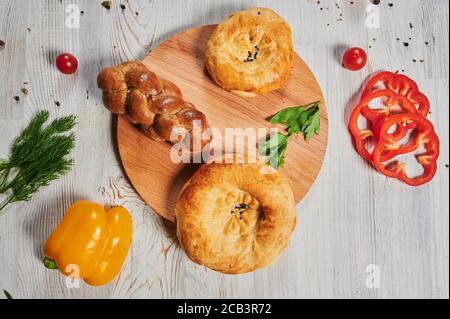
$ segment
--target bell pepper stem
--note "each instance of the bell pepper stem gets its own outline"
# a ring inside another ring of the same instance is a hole
[[[56,262],[52,259],[48,257],[45,257],[43,261],[45,267],[49,269],[56,270],[54,269],[58,269]]]
[[[13,299],[12,295],[7,291],[8,290],[3,289],[3,292],[6,298],[9,299]]]

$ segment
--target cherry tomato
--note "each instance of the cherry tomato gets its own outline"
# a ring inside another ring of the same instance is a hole
[[[353,48],[348,49],[345,53],[343,57],[343,63],[344,67],[350,70],[355,71],[359,70],[363,68],[367,62],[367,55],[365,51],[361,48],[357,47],[353,47]]]
[[[77,69],[78,65],[78,62],[76,58],[72,54],[66,53],[65,53],[58,55],[56,58],[56,66],[59,71],[65,74],[70,74],[74,73]]]

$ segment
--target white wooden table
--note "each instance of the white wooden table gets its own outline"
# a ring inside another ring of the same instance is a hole
[[[449,298],[449,68],[449,3],[445,0],[382,0],[379,6],[379,28],[369,28],[365,25],[367,1],[286,1],[113,0],[111,11],[103,8],[100,0],[27,1],[23,0],[0,0],[0,40],[5,40],[5,47],[0,50],[0,158],[7,156],[10,142],[38,110],[49,109],[53,116],[77,114],[75,166],[69,174],[38,193],[31,201],[10,206],[0,217],[0,289],[6,289],[16,298],[364,298]],[[102,104],[96,84],[96,74],[103,67],[126,60],[143,58],[151,49],[181,30],[203,24],[217,23],[231,13],[252,6],[269,6],[286,18],[293,30],[296,49],[313,70],[321,85],[327,102],[329,115],[329,143],[324,166],[315,184],[298,207],[298,225],[287,252],[270,268],[239,276],[223,275],[191,263],[176,241],[173,225],[167,223],[142,202],[125,177],[119,161],[115,139],[115,122]],[[432,104],[431,118],[441,139],[442,152],[436,177],[426,186],[413,188],[383,177],[361,159],[354,151],[346,125],[350,110],[356,101],[359,86],[370,73],[381,69],[404,72],[416,79]],[[134,235],[132,248],[120,276],[109,285],[97,288],[82,284],[79,289],[66,289],[64,277],[42,267],[42,245],[71,203],[78,199],[87,199],[103,203],[124,205],[133,213]],[[371,60],[362,72],[349,72],[340,66],[340,57],[344,48],[357,45],[366,48]],[[73,53],[80,62],[78,72],[71,77],[59,73],[52,64],[56,55],[65,51]],[[68,4],[76,4],[81,14],[79,28],[67,28],[65,23]],[[379,271],[379,288],[373,288],[365,282],[374,269]],[[30,91],[25,97],[20,89],[24,87]]]

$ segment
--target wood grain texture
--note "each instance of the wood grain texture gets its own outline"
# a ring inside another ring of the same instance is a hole
[[[7,43],[0,51],[0,158],[6,156],[11,139],[15,137],[38,109],[49,109],[53,117],[69,114],[78,115],[74,171],[43,190],[29,202],[13,205],[0,216],[0,289],[7,289],[16,298],[347,298],[449,298],[449,167],[449,51],[449,5],[447,0],[404,0],[382,1],[379,6],[380,28],[368,29],[365,24],[367,1],[329,0],[298,0],[176,0],[156,1],[140,0],[114,1],[110,11],[100,5],[101,1],[79,0],[47,1],[0,0],[0,39]],[[116,122],[101,104],[100,90],[96,88],[96,75],[105,66],[132,59],[142,59],[161,43],[181,31],[205,24],[218,23],[232,12],[254,6],[267,6],[278,12],[292,27],[296,50],[315,74],[322,89],[328,108],[329,140],[323,168],[309,192],[297,207],[298,225],[287,252],[270,268],[239,276],[222,275],[190,262],[176,242],[173,226],[151,210],[134,191],[122,170],[115,140]],[[441,139],[441,153],[437,175],[430,184],[418,188],[411,188],[381,176],[362,160],[353,149],[346,125],[349,113],[357,99],[359,86],[373,72],[381,69],[397,70],[413,77],[430,100],[432,111],[430,116]],[[133,214],[134,234],[132,248],[120,276],[109,285],[97,288],[82,284],[78,290],[65,287],[63,277],[42,267],[42,244],[73,200],[82,198],[110,205],[117,204],[126,206]],[[369,55],[369,65],[360,72],[348,72],[340,66],[340,58],[344,48],[356,45],[364,47]],[[66,51],[73,52],[78,58],[81,66],[74,76],[58,74],[53,65],[55,54]],[[67,4],[77,4],[82,12],[79,29],[70,29],[65,26]],[[380,289],[366,287],[366,267],[371,264],[380,266]],[[26,81],[29,95],[20,94]],[[12,98],[20,95],[19,104]]]
[[[296,54],[293,68],[288,80],[280,89],[255,98],[242,98],[224,90],[216,85],[205,69],[204,58],[207,43],[216,25],[208,25],[187,30],[177,34],[160,45],[143,60],[147,67],[160,77],[170,81],[179,87],[184,94],[184,99],[192,103],[207,116],[209,124],[221,133],[215,137],[217,145],[215,156],[229,150],[225,145],[235,146],[231,151],[248,146],[256,156],[256,144],[249,145],[249,140],[244,140],[237,146],[238,140],[236,136],[226,135],[225,128],[238,128],[243,133],[247,130],[253,131],[255,139],[253,143],[262,143],[271,126],[267,119],[285,107],[305,105],[318,101],[321,106],[321,134],[307,142],[301,137],[291,139],[286,155],[286,163],[281,170],[290,182],[297,203],[303,198],[315,180],[321,168],[326,149],[328,137],[328,120],[322,92],[313,74],[301,58]],[[131,124],[125,117],[118,117],[118,145],[123,166],[135,189],[149,206],[161,215],[171,221],[175,221],[174,210],[177,197],[185,183],[201,164],[189,163],[174,163],[170,156],[170,145],[162,141],[156,141],[149,138],[136,126]],[[257,137],[259,127],[263,129],[263,134]]]

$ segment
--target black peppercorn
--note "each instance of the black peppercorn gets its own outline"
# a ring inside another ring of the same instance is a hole
[[[112,9],[111,8],[111,4],[112,5],[111,1],[103,1],[101,4],[102,6],[108,10]]]

